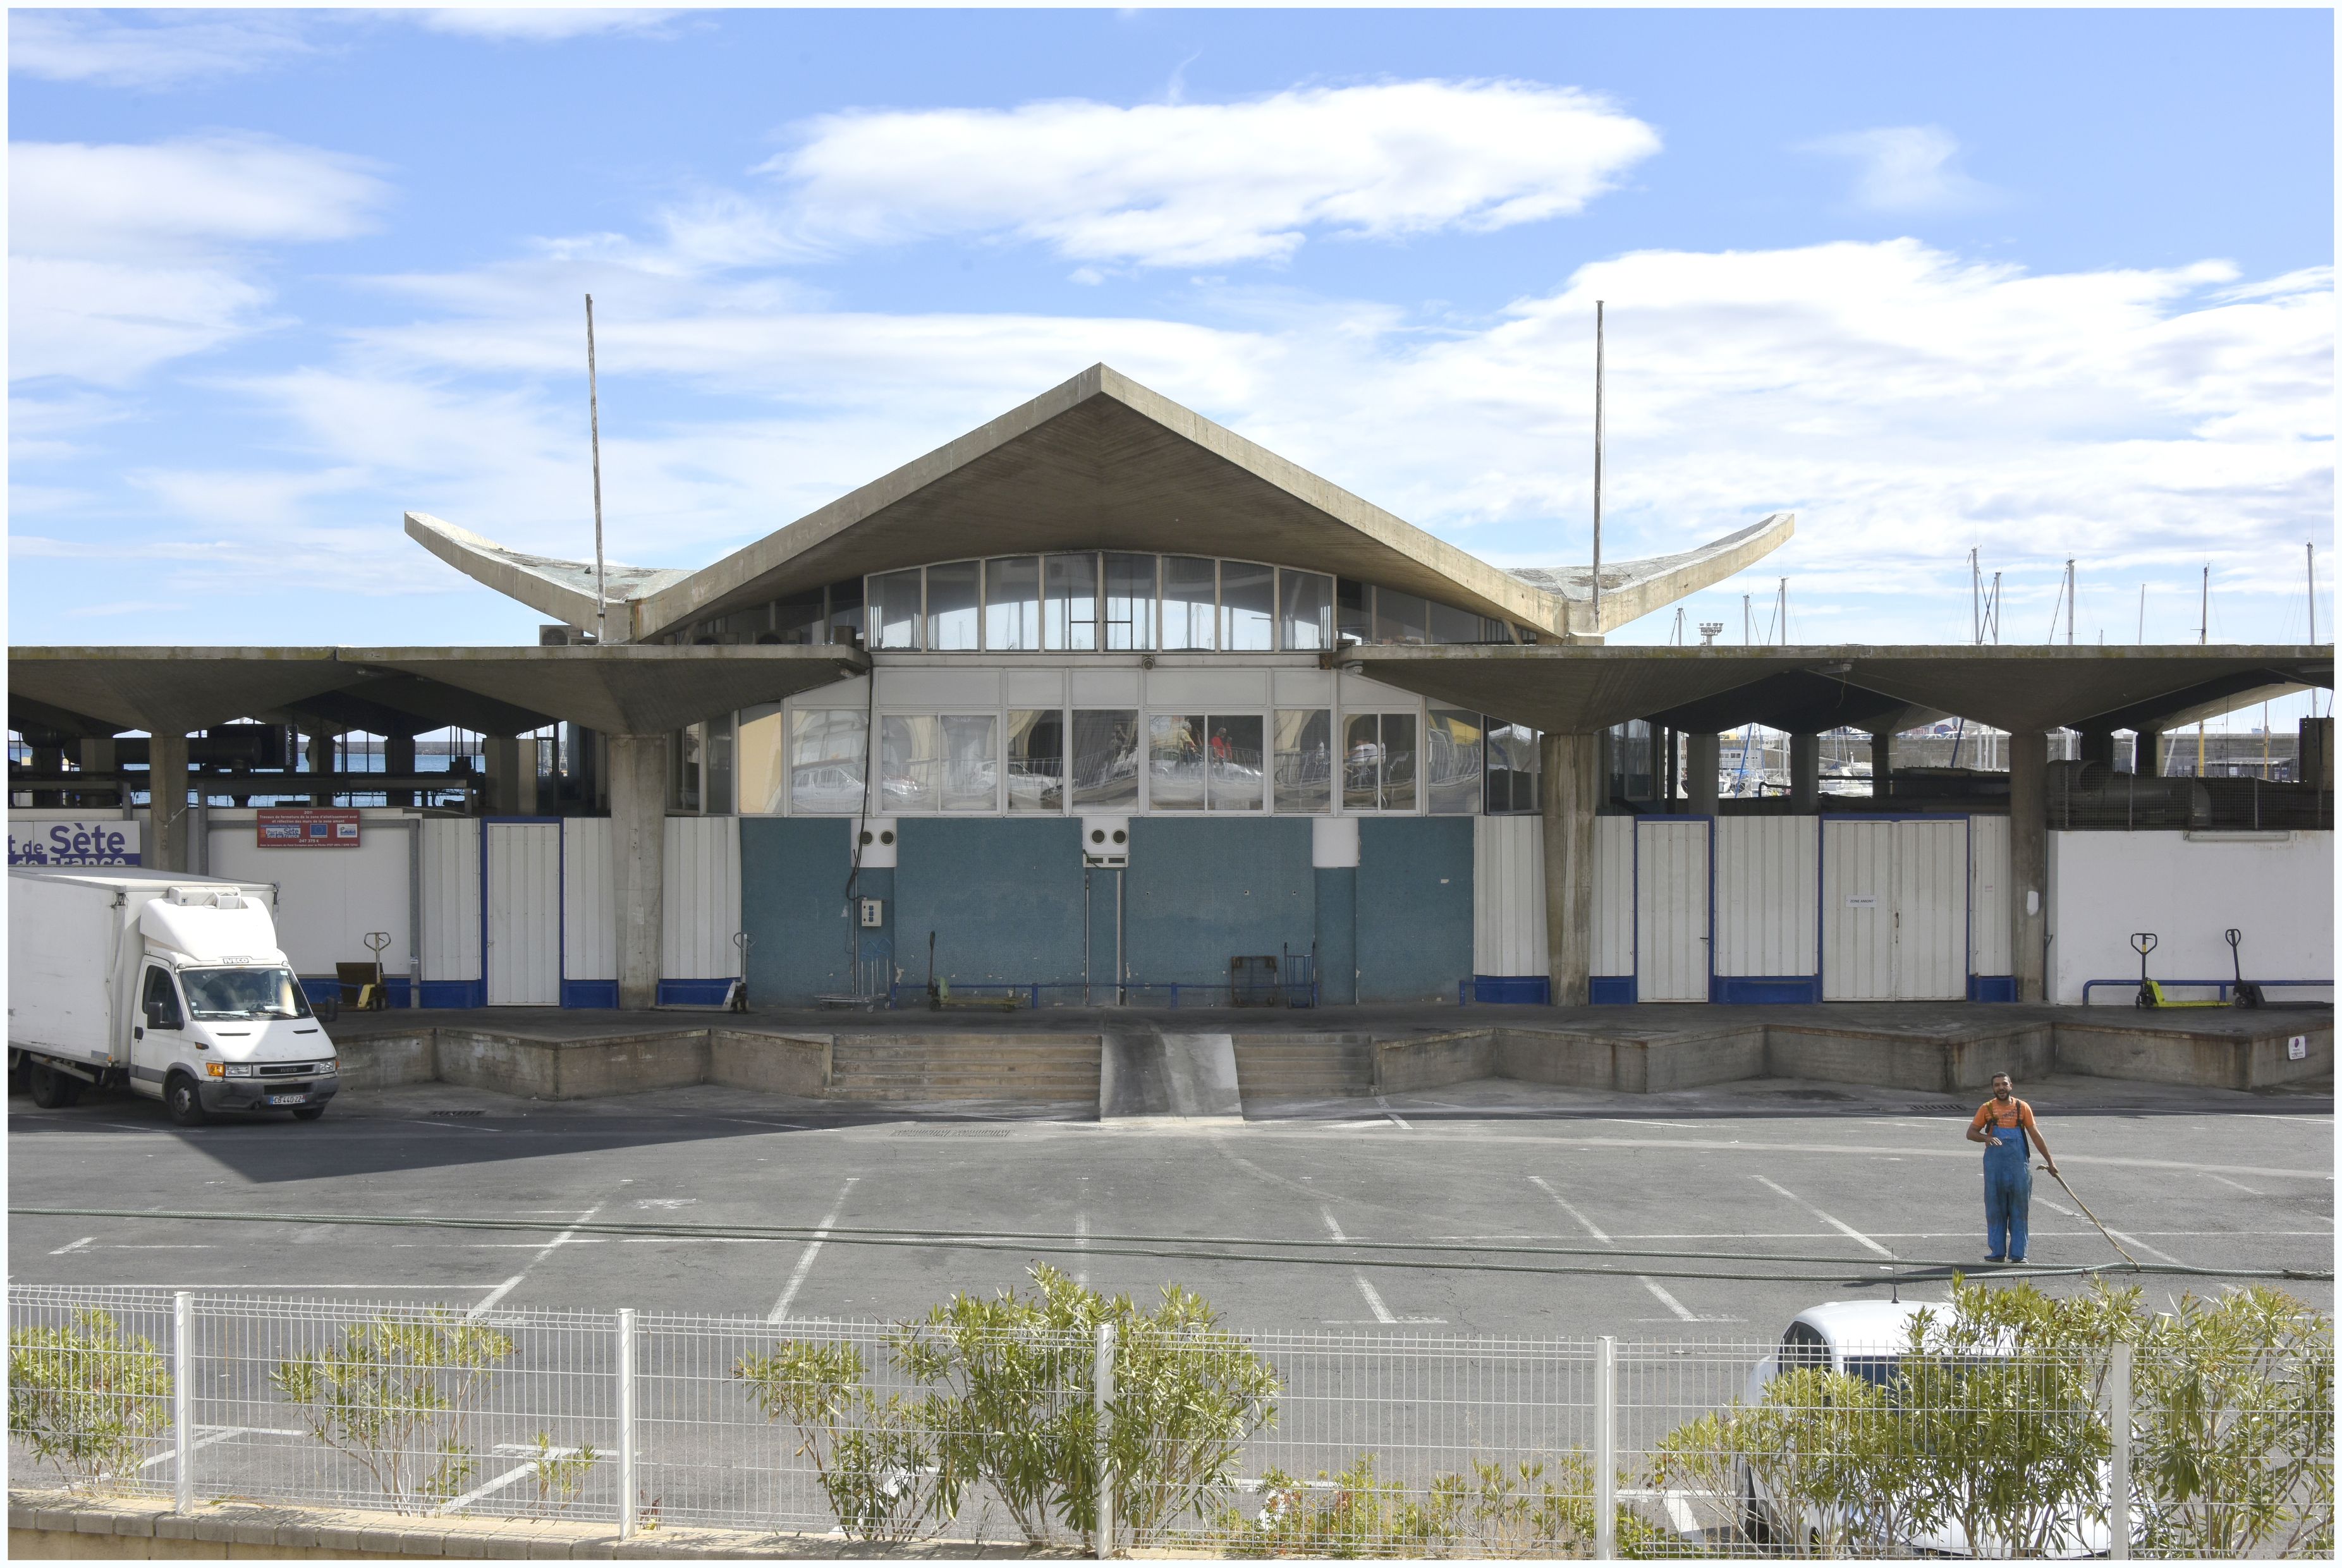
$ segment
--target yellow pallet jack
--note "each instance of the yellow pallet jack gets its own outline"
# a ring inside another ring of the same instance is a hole
[[[2152,933],[2133,933],[2128,941],[2141,959],[2141,980],[2135,1004],[2143,1009],[2212,1008],[2227,1006],[2227,1003],[2217,1000],[2176,1001],[2166,998],[2159,984],[2147,975],[2147,957],[2158,944],[2158,934]]]

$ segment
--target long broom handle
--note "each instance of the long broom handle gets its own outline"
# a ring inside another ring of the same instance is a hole
[[[2061,1173],[2053,1167],[2050,1173],[2081,1211],[2101,1233],[2114,1248],[2136,1269],[2142,1266],[2115,1238],[2067,1183]]]

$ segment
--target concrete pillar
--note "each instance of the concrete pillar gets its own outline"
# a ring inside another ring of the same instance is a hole
[[[1686,735],[1686,794],[1687,814],[1713,815],[1717,812],[1720,764],[1720,736],[1715,733],[1692,733]]]
[[[1797,814],[1817,814],[1819,810],[1819,784],[1820,767],[1818,734],[1793,733],[1790,737],[1791,811]]]
[[[2017,1002],[2046,1001],[2047,803],[2046,796],[2047,735],[2017,733],[2008,735],[2011,875],[2010,880],[2012,956]]]
[[[2134,745],[2134,774],[2141,777],[2162,777],[2163,738],[2160,731],[2144,730],[2137,732]]]
[[[2112,730],[2079,732],[2077,756],[2084,764],[2096,764],[2110,773],[2115,769],[2117,745]]]
[[[190,870],[190,818],[188,794],[188,743],[186,735],[155,733],[148,739],[150,804],[141,858],[145,866],[184,873]]]
[[[416,745],[415,736],[411,735],[386,735],[384,742],[385,769],[389,774],[413,774],[415,770]],[[391,788],[386,791],[386,804],[392,806],[413,806],[415,801],[415,792],[409,788]]]
[[[305,748],[307,768],[311,773],[327,773],[334,769],[334,736],[328,734],[310,734],[305,738]],[[315,807],[332,806],[334,796],[330,789],[315,789],[309,794],[309,804]]]
[[[1541,739],[1541,795],[1548,972],[1551,1004],[1559,1006],[1577,1006],[1588,1004],[1594,899],[1595,822],[1598,805],[1608,783],[1600,773],[1606,749],[1600,734],[1563,734],[1547,733]]]
[[[607,774],[614,836],[613,893],[616,929],[619,1006],[643,1010],[655,1005],[660,969],[663,910],[664,831],[668,739],[665,734],[631,735],[607,734]]]
[[[1894,735],[1891,731],[1873,734],[1871,740],[1872,756],[1872,795],[1875,800],[1888,798],[1892,793],[1892,757]]]
[[[520,815],[533,809],[534,800],[524,795],[525,784],[533,798],[534,769],[525,781],[522,774],[522,743],[517,737],[488,735],[483,741],[486,771],[485,799],[486,815]]]

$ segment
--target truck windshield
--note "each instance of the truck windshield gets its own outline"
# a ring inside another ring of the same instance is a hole
[[[181,976],[193,1018],[200,1020],[308,1017],[312,1012],[292,971],[283,968],[221,968],[181,971]]]

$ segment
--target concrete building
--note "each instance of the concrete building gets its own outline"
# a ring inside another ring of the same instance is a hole
[[[2333,679],[2330,647],[1614,647],[1603,634],[1749,565],[1792,534],[1785,514],[1682,554],[1603,566],[1504,570],[1480,561],[1111,371],[1102,365],[703,569],[608,567],[525,554],[419,512],[406,532],[449,564],[550,617],[540,648],[14,649],[11,722],[33,754],[12,780],[19,821],[85,813],[145,731],[147,864],[310,878],[339,944],[381,929],[402,1000],[444,1005],[718,1002],[738,978],[757,1007],[922,993],[928,980],[1031,1005],[1218,1002],[2057,1000],[2134,962],[2089,914],[2108,864],[2169,898],[2185,967],[2226,957],[2185,935],[2227,898],[2251,918],[2258,970],[2296,981],[2331,975],[2331,731],[2305,734],[2300,784],[2114,774],[2115,734],[2147,736]],[[257,846],[243,808],[189,803],[293,794],[325,803],[368,789],[390,802],[365,816],[400,850],[321,865]],[[199,757],[239,720],[312,737],[385,735],[380,774],[237,773],[227,789]],[[469,815],[413,809],[415,736],[455,724],[491,736]],[[2007,733],[2006,773],[1894,772],[1893,735],[1955,715]],[[1754,723],[1790,734],[1785,797],[1718,802],[1717,735]],[[1823,794],[1817,735],[1850,727],[1873,736],[1870,795]],[[2124,832],[2127,854],[2059,853],[2059,836]],[[518,737],[558,724],[555,766],[529,765]],[[2076,731],[2078,762],[2048,763],[2050,732]]]

